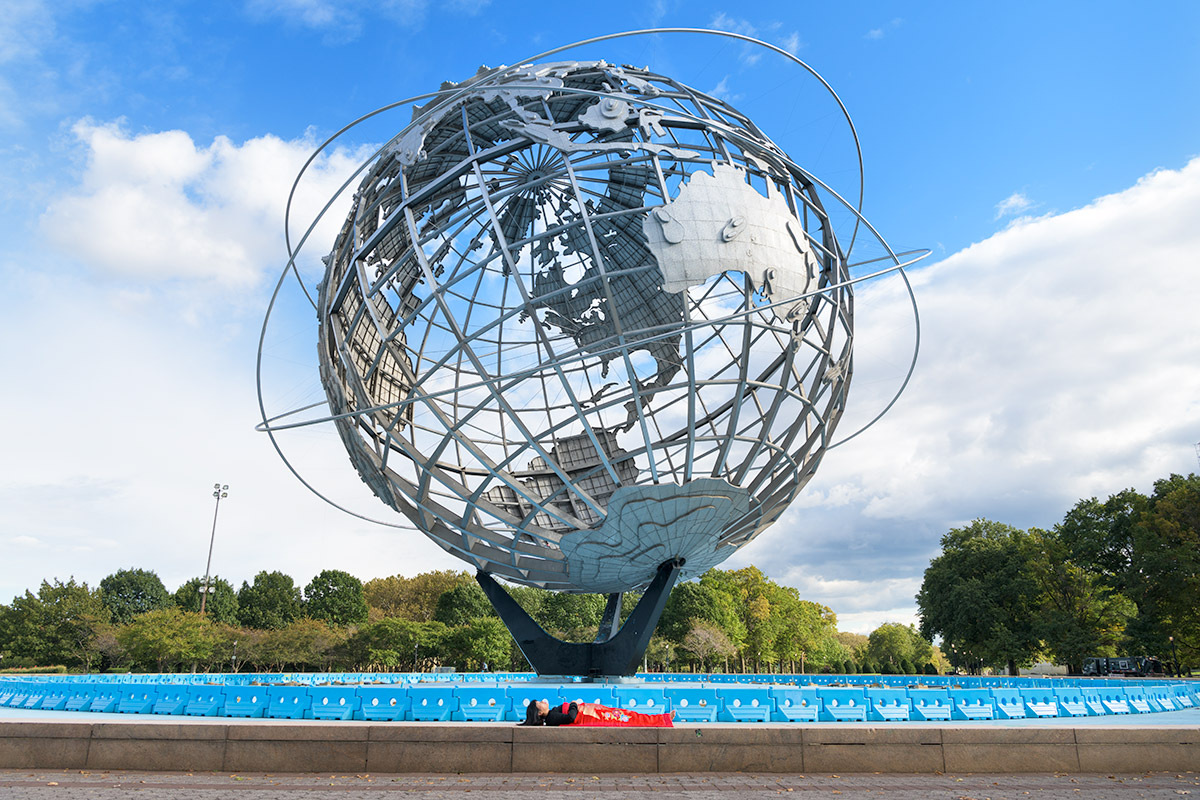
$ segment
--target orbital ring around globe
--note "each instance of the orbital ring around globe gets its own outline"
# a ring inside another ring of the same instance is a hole
[[[744,35],[691,29],[660,29],[596,37],[387,106],[354,121],[321,145],[298,175],[287,208],[308,165],[341,134],[381,112],[414,103],[413,122],[363,163],[326,204],[289,256],[265,318],[257,360],[261,425],[290,470],[321,498],[361,519],[310,485],[285,456],[275,433],[289,428],[333,424],[358,475],[377,497],[444,549],[481,571],[513,582],[555,590],[615,593],[646,586],[667,561],[683,564],[681,578],[693,577],[716,565],[775,522],[816,471],[844,411],[853,368],[853,284],[897,270],[914,298],[903,269],[928,252],[903,262],[862,215],[861,155],[857,206],[797,164],[733,105],[649,69],[590,61],[543,61],[573,47],[625,36],[678,32],[722,35],[767,47],[801,65],[843,106],[828,84],[794,55]],[[268,416],[262,394],[262,351],[271,312],[290,270],[319,315],[318,361],[329,414],[296,422],[286,420],[315,406]],[[337,196],[361,180],[314,297],[299,275],[295,258]],[[849,259],[861,225],[887,254],[853,264]],[[848,246],[838,241],[827,201],[854,215]],[[851,267],[889,262],[871,275],[850,276]]]

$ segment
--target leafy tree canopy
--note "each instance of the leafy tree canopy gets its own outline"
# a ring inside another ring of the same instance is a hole
[[[420,622],[433,620],[439,598],[447,591],[459,584],[474,583],[474,579],[465,571],[442,570],[418,574],[410,578],[400,575],[370,580],[364,586],[365,597],[374,617],[399,617]]]
[[[173,606],[174,601],[155,572],[142,569],[132,568],[119,570],[103,579],[99,585],[102,602],[109,609],[113,623],[119,624],[129,623],[134,616],[149,611]]]
[[[236,624],[238,609],[237,595],[230,583],[216,576],[210,576],[208,583],[209,589],[208,600],[204,603],[205,615],[214,621],[229,624]],[[200,613],[202,590],[204,583],[204,577],[198,577],[190,580],[177,589],[174,595],[175,605],[181,610]]]
[[[238,618],[240,623],[247,627],[266,630],[283,628],[303,615],[303,603],[300,590],[294,583],[291,577],[277,571],[272,572],[260,571],[255,577],[252,584],[244,582],[238,593]]]
[[[495,612],[483,591],[475,581],[456,583],[438,598],[433,618],[436,621],[449,626],[456,626],[470,624],[480,619],[495,616]]]
[[[147,612],[137,616],[128,624],[118,630],[117,637],[132,665],[139,670],[163,672],[184,668],[193,663],[206,662],[212,654],[216,640],[214,625],[211,619],[194,612],[168,607]]]
[[[999,522],[980,519],[962,528],[953,529],[942,537],[942,554],[934,559],[926,570],[917,598],[922,635],[929,639],[938,634],[950,646],[958,663],[1007,664],[1010,674],[1016,674],[1017,667],[1030,662],[1040,645],[1036,623],[1036,610],[1039,597],[1032,566],[1035,549],[1028,534]]]
[[[368,620],[368,610],[362,582],[348,573],[340,570],[324,570],[315,577],[304,589],[305,609],[310,617],[340,626],[363,623]]]

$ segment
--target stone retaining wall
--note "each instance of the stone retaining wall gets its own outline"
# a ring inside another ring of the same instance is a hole
[[[70,723],[0,722],[0,768],[308,773],[312,772],[381,773],[701,773],[705,772],[814,773],[893,772],[919,773],[1200,771],[1200,729],[931,727],[677,727],[672,729],[526,728],[508,725],[271,724]]]

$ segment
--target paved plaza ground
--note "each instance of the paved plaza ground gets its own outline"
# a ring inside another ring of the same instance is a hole
[[[910,800],[1046,800],[1062,798],[1111,799],[1200,797],[1200,773],[1101,774],[941,775],[863,774],[853,775],[766,775],[744,774],[668,775],[372,775],[280,775],[258,774],[0,770],[0,796],[8,800],[220,800],[225,797],[245,800],[375,800],[381,796],[406,796],[430,800],[519,800],[554,797],[638,800],[648,797],[677,797],[689,800],[731,800],[787,795],[811,798]]]

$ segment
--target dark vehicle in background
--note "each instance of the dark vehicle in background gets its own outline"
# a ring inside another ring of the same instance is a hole
[[[1082,676],[1106,676],[1111,675],[1132,677],[1163,676],[1165,672],[1163,664],[1158,658],[1146,656],[1134,657],[1094,657],[1085,659],[1082,671]]]

